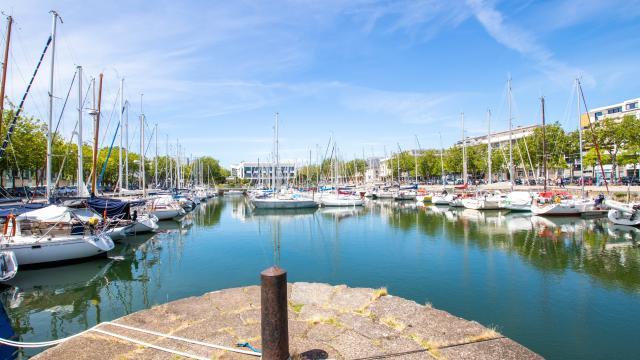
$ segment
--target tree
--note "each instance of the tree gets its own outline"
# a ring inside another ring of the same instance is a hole
[[[601,150],[609,155],[612,167],[612,179],[617,181],[618,154],[630,144],[636,144],[640,136],[640,122],[634,115],[628,115],[620,119],[605,118],[604,120],[592,124],[592,128],[585,131],[586,137],[585,142],[591,147],[595,147],[596,141]]]

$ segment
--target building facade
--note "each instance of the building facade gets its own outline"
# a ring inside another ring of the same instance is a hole
[[[595,108],[589,111],[588,118],[591,122],[596,122],[608,118],[619,119],[627,115],[633,115],[640,118],[640,98],[634,98],[618,103],[606,106]],[[589,126],[587,119],[586,114],[581,115],[581,122],[583,127]]]
[[[261,183],[268,184],[273,177],[274,163],[242,162],[231,166],[231,176],[239,179],[248,180],[253,185]],[[297,168],[295,163],[285,162],[280,162],[275,170],[275,175],[279,182],[285,182],[288,180],[293,180],[297,175]]]

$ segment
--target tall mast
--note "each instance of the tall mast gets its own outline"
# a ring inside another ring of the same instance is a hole
[[[158,125],[156,122],[155,127],[154,133],[155,139],[155,186],[159,185],[158,184],[158,135],[157,131],[158,129]]]
[[[82,126],[83,108],[83,99],[82,80],[83,74],[82,70],[82,66],[77,66],[78,78],[78,131],[77,136],[78,158],[78,166],[77,193],[79,197],[84,191],[81,194],[81,191],[84,187],[83,162],[83,130]]]
[[[141,182],[141,186],[143,191],[143,197],[146,197],[145,166],[145,156],[144,152],[145,148],[145,118],[144,114],[142,110],[142,98],[143,94],[141,94],[141,104],[140,127],[140,145],[141,149],[140,160]]]
[[[125,115],[125,120],[124,118],[125,124],[124,130],[125,134],[125,147],[126,145],[125,154],[125,172],[124,185],[125,189],[129,189],[129,166],[128,168],[129,162],[129,147],[128,118],[129,108],[128,103],[125,103],[125,109],[124,107]]]
[[[463,184],[465,184],[466,185],[468,180],[467,169],[466,147],[466,143],[464,125],[464,114],[462,111],[461,115],[462,131],[462,141],[463,161]]]
[[[443,155],[444,149],[442,143],[442,137],[440,132],[439,134],[441,151],[440,153],[441,165],[441,172],[442,182],[443,188],[445,185],[445,181],[444,166]]]
[[[166,134],[166,148],[165,167],[165,182],[164,180],[165,186],[166,186],[170,185],[169,178],[169,147],[168,134]]]
[[[509,132],[509,173],[511,189],[513,192],[514,182],[513,156],[512,147],[512,105],[511,100],[512,102],[511,96],[512,98],[511,76],[508,79],[508,110]]]
[[[96,194],[97,178],[97,168],[98,146],[99,127],[100,121],[101,103],[102,91],[103,79],[103,75],[104,74],[100,73],[99,78],[98,101],[97,106],[97,110],[94,116],[94,131],[92,171],[92,194]]]
[[[397,144],[398,146],[399,152],[397,158],[397,163],[398,179],[398,183],[400,187],[401,181],[400,163],[400,161],[401,151],[399,143]]]
[[[51,11],[52,17],[52,30],[51,57],[49,99],[48,129],[47,134],[47,147],[46,170],[46,194],[47,200],[50,198],[52,189],[51,186],[51,176],[52,168],[51,170],[52,152],[53,126],[52,127],[53,119],[53,98],[54,78],[55,58],[56,36],[56,31],[57,21],[59,17],[58,13],[54,11]],[[4,98],[0,100],[4,101]]]
[[[123,168],[122,159],[123,155],[122,151],[123,143],[123,133],[122,129],[123,125],[124,101],[124,78],[122,78],[120,82],[120,110],[119,114],[120,132],[120,140],[118,166],[118,184],[119,191],[120,193],[123,185]]]
[[[488,131],[487,152],[488,176],[488,184],[492,184],[492,156],[491,135],[491,112],[489,108],[487,111],[488,127]]]
[[[13,20],[11,16],[8,16],[7,21],[7,32],[6,36],[4,53],[2,65],[1,85],[0,90],[0,131],[2,126],[3,113],[5,93],[6,83],[6,77],[8,65],[9,45],[10,47],[11,34],[12,24]]]
[[[278,130],[279,114],[280,113],[276,112],[275,129],[275,155],[276,171],[280,173],[279,156],[279,135]],[[277,185],[278,180],[277,176],[278,175],[274,173],[275,179],[275,184]],[[278,187],[274,186],[274,190]]]
[[[415,171],[415,183],[418,184],[418,151],[420,148],[420,146],[417,135],[414,135],[416,139],[417,148],[415,152],[414,153]]]
[[[583,147],[582,132],[580,102],[579,80],[576,78],[576,87],[577,105],[578,123],[579,145],[580,168],[581,170],[581,195],[583,198],[585,193],[584,186],[584,180],[583,157]]]
[[[547,170],[547,163],[546,148],[546,144],[545,111],[545,101],[544,96],[541,99],[542,126],[542,141],[543,163],[543,174],[544,180],[543,179],[544,188],[545,193],[547,189],[547,177],[548,179]]]

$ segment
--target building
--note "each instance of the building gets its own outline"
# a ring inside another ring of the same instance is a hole
[[[640,119],[640,98],[634,98],[618,103],[606,106],[591,109],[588,114],[591,122],[600,121],[607,118],[619,119],[627,115],[634,115]],[[586,114],[582,114],[581,119],[581,125],[586,128],[588,125]]]
[[[622,102],[592,109],[586,114],[581,114],[581,126],[585,128],[589,127],[589,121],[592,123],[606,119],[621,119],[625,116],[632,115],[640,119],[640,98],[633,98]],[[618,165],[616,177],[625,176],[637,176],[637,164],[628,164],[626,165]],[[601,171],[597,168],[590,168],[585,167],[584,172],[585,176],[593,176],[598,182],[601,178]],[[610,179],[612,176],[612,164],[603,164],[603,169],[606,177]]]
[[[533,135],[535,129],[541,127],[541,125],[530,125],[526,126],[519,126],[514,128],[510,131],[508,130],[491,133],[491,142],[492,148],[505,148],[509,146],[509,142],[510,136],[513,142],[515,142],[525,137]],[[467,146],[479,145],[488,143],[488,135],[486,134],[481,136],[469,137],[465,139]],[[462,139],[455,144],[458,145],[462,145]]]
[[[274,163],[252,162],[243,162],[231,166],[231,176],[238,179],[248,180],[250,184],[257,184],[261,182],[267,184],[272,178],[274,167]],[[281,182],[285,182],[289,179],[294,179],[297,174],[297,169],[295,163],[285,162],[280,162],[276,171],[276,176]]]

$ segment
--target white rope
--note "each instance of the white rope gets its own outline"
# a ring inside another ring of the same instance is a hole
[[[209,360],[208,358],[181,352],[148,343],[122,335],[117,334],[97,328],[105,324],[158,336],[221,350],[261,357],[261,353],[252,351],[238,349],[189,339],[177,336],[170,335],[117,323],[109,322],[103,322],[88,329],[65,338],[55,340],[40,342],[21,342],[0,338],[0,344],[8,345],[13,347],[28,348],[36,348],[47,347],[57,345],[84,334],[93,331],[118,338],[151,348],[195,359],[204,359]]]
[[[181,341],[222,350],[230,351],[249,355],[260,356],[260,353],[252,351],[244,350],[212,344],[195,340],[161,333],[149,330],[137,328],[122,324],[118,323],[108,322],[101,323],[120,327],[149,334]]]
[[[145,342],[143,341],[137,340],[113,333],[106,331],[98,329],[94,329],[92,330],[100,333],[118,338],[124,340],[137,344],[147,347],[167,352],[182,356],[189,358],[201,360],[210,360],[209,358],[191,354],[163,347]]]

